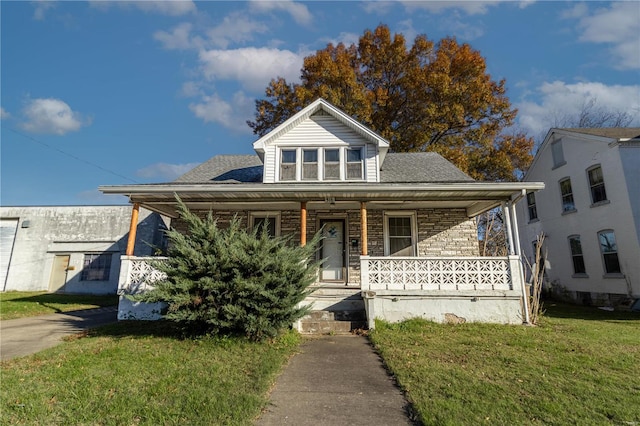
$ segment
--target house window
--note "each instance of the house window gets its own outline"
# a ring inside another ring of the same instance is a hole
[[[567,178],[560,181],[560,185],[562,202],[563,212],[571,212],[576,210],[572,192],[571,179]]]
[[[285,181],[292,181],[296,180],[296,150],[282,150],[281,153],[280,178],[280,180]]]
[[[529,221],[532,221],[538,218],[537,213],[536,201],[535,197],[535,193],[531,192],[527,194],[527,204],[529,217]]]
[[[83,269],[81,273],[80,281],[108,281],[110,276],[111,260],[112,255],[109,253],[101,253],[99,254],[84,254],[84,260]]]
[[[400,213],[386,213],[385,222],[385,255],[390,256],[415,256],[415,214]]]
[[[614,232],[611,230],[606,230],[598,233],[600,248],[603,258],[604,269],[607,274],[621,273],[621,270],[618,257],[617,246]]]
[[[340,154],[339,149],[324,149],[324,180],[340,180]]]
[[[250,222],[252,229],[256,229],[259,234],[262,230],[266,228],[268,235],[272,237],[280,235],[280,213],[276,212],[255,212],[250,214]]]
[[[566,164],[566,162],[564,158],[563,151],[562,143],[561,141],[557,141],[553,143],[552,142],[551,146],[554,168],[556,168]]]
[[[585,274],[586,272],[585,264],[581,245],[580,236],[576,235],[569,237],[569,242],[570,248],[573,264],[574,274]]]
[[[363,163],[362,148],[351,148],[347,150],[346,176],[348,180],[358,180],[363,178]]]
[[[302,167],[303,177],[304,180],[318,180],[318,149],[304,149],[303,152],[303,163]]]
[[[602,170],[600,166],[596,166],[587,170],[590,187],[592,202],[593,204],[601,202],[607,200],[607,199]]]

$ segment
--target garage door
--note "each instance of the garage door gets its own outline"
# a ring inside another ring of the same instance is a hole
[[[16,232],[18,221],[17,219],[2,219],[0,222],[0,284],[3,291],[6,287],[6,281]]]

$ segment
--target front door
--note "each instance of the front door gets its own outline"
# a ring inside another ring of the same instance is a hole
[[[50,279],[49,288],[50,292],[64,291],[64,286],[66,283],[70,257],[69,255],[55,255],[52,268]]]
[[[323,238],[322,243],[321,256],[323,260],[321,276],[321,281],[340,281],[344,282],[345,278],[344,268],[345,264],[344,220],[322,220],[320,224],[323,230],[322,233]]]

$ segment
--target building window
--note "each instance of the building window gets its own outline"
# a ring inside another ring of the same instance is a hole
[[[303,177],[304,180],[318,180],[318,149],[304,149],[303,152],[303,163],[302,167]]]
[[[250,214],[250,223],[252,229],[256,229],[259,234],[262,230],[266,228],[268,235],[272,237],[280,235],[280,212],[255,212]]]
[[[593,204],[601,202],[607,200],[607,199],[602,170],[600,166],[596,166],[587,170],[590,187],[592,202]]]
[[[340,180],[340,149],[324,149],[324,180]]]
[[[81,273],[81,281],[108,281],[110,276],[111,260],[112,255],[109,253],[102,253],[100,254],[84,254],[84,260],[83,269]]]
[[[361,148],[351,148],[347,150],[346,177],[349,180],[359,180],[363,178],[363,157]]]
[[[390,213],[385,213],[385,256],[415,256],[415,215],[399,212],[392,212]]]
[[[573,264],[574,274],[585,274],[586,272],[585,264],[581,245],[580,236],[576,235],[569,237],[569,242],[570,248]]]
[[[571,179],[567,178],[560,181],[561,196],[562,200],[562,204],[563,212],[571,212],[576,210],[572,192]]]
[[[531,192],[527,194],[527,204],[529,217],[529,221],[532,221],[538,218],[537,214],[537,210],[535,197],[535,193]]]
[[[280,180],[285,181],[289,181],[296,180],[296,150],[282,150],[281,153],[280,176]]]
[[[611,230],[606,230],[598,233],[600,248],[603,258],[604,269],[607,274],[621,273],[621,270],[618,257],[617,246],[614,232]]]
[[[557,168],[567,163],[566,162],[564,158],[563,151],[562,142],[560,141],[556,141],[551,144],[552,155],[553,159],[553,164],[554,164],[553,168]]]

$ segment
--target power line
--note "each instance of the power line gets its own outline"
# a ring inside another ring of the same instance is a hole
[[[3,129],[9,130],[16,134],[59,153],[67,156],[75,160],[91,166],[96,168],[102,171],[116,176],[137,184],[140,184],[140,182],[103,167],[88,160],[86,160],[75,155],[53,146],[38,140],[30,136],[16,130],[12,128],[7,127],[3,127]]]

